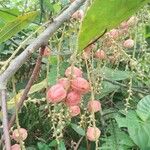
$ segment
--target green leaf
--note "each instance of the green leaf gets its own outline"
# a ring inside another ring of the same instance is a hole
[[[4,42],[20,31],[23,29],[28,25],[29,25],[30,22],[34,20],[38,13],[39,12],[31,12],[22,16],[17,17],[16,19],[8,23],[1,29],[0,34],[0,43]]]
[[[86,14],[82,23],[79,35],[78,45],[79,47],[79,51],[83,50],[87,45],[102,35],[106,30],[108,31],[116,27],[123,21],[127,19],[137,11],[141,7],[149,1],[150,0],[94,0],[91,6],[88,10]]]
[[[52,85],[56,83],[57,75],[57,65],[53,65],[50,69],[50,71],[48,75],[48,81],[49,85]]]
[[[13,97],[9,100],[7,100],[7,107],[9,111],[11,110],[13,112],[15,108],[15,97],[18,103],[19,99],[20,101],[20,97],[21,97],[23,93],[23,89],[21,90],[20,90],[18,94]],[[31,88],[29,92],[29,94],[32,94],[41,90],[44,88],[46,88],[46,80],[41,81],[40,83],[34,84]],[[0,121],[2,117],[2,112],[0,110]]]
[[[58,150],[66,150],[65,144],[63,140],[62,139],[58,145]]]
[[[5,22],[9,22],[15,19],[20,13],[18,9],[9,9],[3,8],[5,9],[0,9],[0,20],[3,20]]]
[[[48,57],[50,64],[55,65],[57,65],[57,56],[52,56],[54,55],[50,56],[49,59]]]
[[[39,150],[50,150],[49,146],[47,144],[40,142],[38,142],[37,145]]]
[[[120,123],[120,120],[121,122],[123,118],[119,120],[117,118],[117,123],[119,122],[120,127],[127,127],[129,135],[136,145],[138,145],[138,147],[142,150],[149,150],[150,148],[150,121],[142,122],[135,111],[128,111],[128,112],[124,118],[123,122]],[[122,124],[125,123],[125,125]]]
[[[26,150],[36,150],[36,148],[34,147],[27,147]]]
[[[119,80],[123,80],[127,79],[131,77],[132,73],[128,71],[124,71],[112,69],[107,67],[105,67],[101,69],[100,72],[101,77],[103,77],[107,79],[119,81]]]
[[[33,85],[31,88],[29,92],[29,94],[33,94],[34,93],[42,90],[42,89],[46,88],[46,79],[45,79],[39,83]]]
[[[61,8],[61,3],[59,2],[57,3],[56,3],[53,5],[54,11],[56,14],[60,12]]]
[[[127,124],[127,119],[126,118],[119,115],[115,116],[115,119],[120,129],[122,127],[127,127],[128,123]]]
[[[57,77],[57,59],[54,58],[55,63],[51,66],[50,71],[48,77],[48,81],[49,85],[52,85],[56,83]],[[60,76],[63,76],[65,71],[69,64],[67,63],[69,62],[64,62],[66,61],[62,62],[61,61],[59,68],[60,68],[59,72]],[[50,63],[52,61],[51,59]]]
[[[146,120],[150,119],[150,95],[145,96],[143,99],[140,100],[137,106],[137,110],[136,111],[138,115],[143,121],[148,121]]]
[[[43,3],[44,7],[50,12],[53,12],[54,10],[52,3],[48,0],[44,0]]]
[[[150,148],[150,132],[149,134],[150,128],[150,122],[141,123],[137,122],[139,123],[133,122],[135,121],[133,118],[129,118],[131,119],[127,121],[129,122],[130,120],[130,125],[128,125],[128,131],[130,136],[136,145],[138,145],[141,150],[149,150]],[[132,122],[131,120],[132,119]]]
[[[50,142],[49,146],[52,147],[56,147],[57,145],[57,141],[56,140],[52,140],[54,141]]]
[[[109,133],[110,132],[107,137],[103,138],[100,139],[103,141],[104,141],[101,147],[100,148],[100,149],[105,150],[127,150],[131,148],[135,145],[127,133],[118,128],[116,124],[114,122],[112,126],[112,124],[108,126],[110,127],[107,128],[111,128],[110,129]]]
[[[5,24],[6,23],[11,21],[15,19],[19,14],[20,13],[18,9],[10,9],[2,8],[4,9],[0,9],[0,28],[2,28]]]
[[[71,126],[74,130],[75,131],[80,135],[85,136],[85,131],[83,130],[84,129],[79,126],[75,124],[71,123]]]

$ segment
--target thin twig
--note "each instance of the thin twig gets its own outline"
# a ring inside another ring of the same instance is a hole
[[[84,137],[81,137],[75,147],[74,150],[78,150],[78,148],[83,138]]]
[[[0,76],[0,89],[7,84],[8,81],[27,60],[31,54],[42,46],[47,44],[49,39],[56,30],[66,21],[70,19],[72,14],[87,0],[77,0],[71,4],[68,8],[57,17],[53,20],[53,22],[49,24],[47,28],[27,47],[24,51],[13,60],[10,63],[8,67]]]
[[[40,54],[37,59],[34,69],[30,78],[26,86],[22,96],[21,97],[18,103],[16,108],[16,112],[17,112],[20,110],[24,102],[27,97],[27,95],[31,87],[36,79],[37,79],[41,65],[41,63],[43,52],[45,48],[45,46],[43,46],[40,51]],[[14,123],[16,118],[16,114],[15,112],[11,118],[7,127],[8,127],[9,130]],[[1,139],[1,143],[3,141],[3,137],[5,136],[2,135]]]
[[[20,110],[24,102],[27,97],[29,91],[34,82],[37,78],[39,74],[40,66],[41,68],[41,63],[43,52],[45,48],[45,46],[43,46],[40,51],[40,54],[37,59],[34,69],[30,78],[26,86],[22,96],[21,97],[17,105],[17,108],[16,108],[18,112]],[[9,123],[9,128],[11,128],[11,127],[14,123],[16,118],[16,114],[13,114],[13,115],[10,120]]]
[[[68,8],[57,17],[55,18],[51,24],[49,24],[45,30],[20,54],[13,60],[10,63],[7,69],[1,74],[0,75],[0,91],[1,97],[2,103],[3,109],[2,109],[4,114],[3,117],[3,123],[6,123],[6,125],[4,125],[4,132],[6,140],[6,146],[9,147],[5,149],[7,150],[10,150],[9,138],[9,134],[7,129],[5,132],[5,128],[8,129],[7,109],[6,98],[3,94],[5,93],[3,89],[5,89],[8,81],[18,70],[27,60],[31,54],[42,46],[47,44],[49,39],[56,30],[66,21],[70,19],[72,14],[87,0],[77,0],[71,4]],[[20,109],[23,103],[23,102],[26,98],[32,84],[33,81],[34,83],[33,76],[31,76],[32,80],[30,80],[30,86],[28,83],[26,89],[23,94],[21,100],[23,100],[18,103],[18,110]],[[15,116],[13,115],[11,120],[9,124],[9,128],[12,125],[15,119]],[[37,68],[39,68],[38,65]],[[35,76],[37,75],[35,74],[34,74]],[[6,99],[4,100],[2,100],[2,99]],[[8,139],[7,137],[8,135]],[[6,62],[7,64],[7,61]]]
[[[1,97],[1,101],[2,111],[3,120],[2,118],[3,124],[3,129],[4,137],[4,141],[6,149],[6,150],[10,150],[11,148],[10,138],[9,134],[8,121],[7,107],[6,102],[6,89],[2,89],[0,92],[2,93],[0,93]]]
[[[7,66],[8,66],[11,61],[16,55],[24,45],[28,42],[31,37],[39,31],[42,27],[43,26],[40,27],[33,33],[29,36],[22,42],[20,43],[18,47],[13,53],[5,62],[5,63],[0,70],[0,74],[3,73],[3,70],[4,72]],[[12,39],[9,40],[14,41]]]
[[[124,88],[128,88],[128,86],[122,83],[116,82],[118,81],[113,81],[109,79],[104,78],[103,80],[111,83],[115,85],[117,85]],[[136,87],[132,87],[132,89],[134,92],[138,92],[144,94],[149,94],[150,92],[150,91],[144,90],[144,87],[142,91],[141,89],[140,91],[141,87],[140,88]]]

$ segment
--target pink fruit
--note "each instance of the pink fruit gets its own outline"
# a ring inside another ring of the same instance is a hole
[[[48,56],[51,54],[51,51],[47,46],[44,51],[43,56],[47,57]]]
[[[26,139],[28,134],[27,135],[27,130],[23,128],[20,128],[18,132],[18,129],[15,129],[12,134],[12,138],[16,141],[22,140],[23,141]]]
[[[123,46],[126,48],[132,48],[134,45],[134,40],[130,39],[129,39],[125,41],[124,40]]]
[[[117,60],[115,56],[113,55],[112,55],[108,57],[111,63],[114,64],[116,61]]]
[[[100,136],[101,132],[97,127],[88,127],[86,135],[88,140],[92,141],[96,141]]]
[[[47,98],[50,102],[55,103],[61,102],[66,96],[67,93],[63,86],[60,84],[55,84],[57,85],[53,85],[47,92]]]
[[[119,31],[117,29],[113,29],[109,31],[106,35],[108,35],[109,38],[116,39],[119,35]]]
[[[71,117],[72,117],[76,116],[80,114],[80,107],[78,106],[70,106],[69,109]]]
[[[84,59],[89,59],[91,55],[91,51],[93,48],[94,47],[93,44],[89,46],[84,49],[84,51],[82,55]]]
[[[58,83],[62,85],[66,90],[70,87],[70,80],[69,82],[68,78],[60,78],[58,81]]]
[[[106,59],[106,55],[104,51],[102,50],[97,50],[95,53],[95,57],[102,60]]]
[[[79,10],[78,13],[78,19],[81,20],[83,19],[84,15],[84,14],[83,10]]]
[[[94,44],[92,44],[90,45],[84,49],[85,52],[89,52],[96,47]]]
[[[78,12],[76,11],[72,16],[72,18],[77,20],[78,18]]]
[[[74,66],[71,66],[67,68],[65,72],[66,77],[70,77],[72,75],[74,77],[82,77],[83,72],[78,68]]]
[[[80,77],[78,77],[72,80],[71,81],[71,85],[72,89],[80,93],[84,94],[88,92],[89,92],[90,88],[89,82],[85,79]]]
[[[20,145],[19,144],[15,144],[11,146],[11,150],[21,150]]]
[[[95,100],[90,100],[92,101],[89,101],[87,106],[88,108],[89,113],[90,112],[95,112],[93,113],[100,111],[101,109],[101,103],[99,101]]]
[[[69,92],[67,96],[66,103],[68,106],[74,106],[79,104],[81,100],[81,94],[78,93],[74,91],[70,91],[72,92]]]
[[[121,23],[120,26],[122,29],[128,29],[128,23],[125,21]]]
[[[83,10],[77,10],[72,16],[72,18],[78,20],[82,20],[84,16],[84,14]]]

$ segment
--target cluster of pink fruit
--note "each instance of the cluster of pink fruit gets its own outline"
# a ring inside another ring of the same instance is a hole
[[[74,66],[71,66],[66,69],[65,74],[66,77],[62,78],[59,79],[57,83],[50,88],[47,92],[47,98],[49,102],[54,103],[64,102],[69,108],[70,112],[70,114],[72,117],[77,115],[80,114],[80,109],[79,105],[81,101],[82,95],[88,92],[89,92],[90,88],[89,82],[85,79],[81,76],[83,76],[83,72],[78,68]]]
[[[95,45],[93,44],[84,49],[84,51],[82,55],[83,58],[85,59],[89,59],[90,58],[92,54],[91,55],[91,50],[95,48]],[[104,50],[100,49],[99,49],[94,53],[94,57],[101,60],[105,60],[107,57],[107,56]]]
[[[104,40],[105,46],[109,47],[113,46],[114,41],[115,41],[123,35],[127,35],[127,34],[129,30],[129,28],[130,28],[134,25],[135,25],[138,19],[134,16],[129,19],[129,20],[122,22],[119,28],[113,29],[106,33],[106,38]],[[107,57],[107,56],[104,50],[103,49],[99,49],[95,52],[94,57],[101,60],[106,60],[108,57],[110,60],[110,61],[114,61],[111,59],[115,59],[115,56],[111,56]],[[94,44],[90,45],[89,47],[85,48],[83,54],[83,58],[89,59],[91,56],[91,50],[94,49]],[[133,48],[134,44],[134,40],[130,38],[126,39],[122,44],[121,42],[122,47],[127,48]],[[117,43],[119,43],[118,40]]]
[[[47,100],[51,103],[57,103],[62,102],[66,104],[66,106],[68,106],[71,118],[80,114],[80,108],[79,106],[83,95],[89,92],[90,91],[90,87],[89,82],[85,79],[83,77],[83,72],[78,68],[74,66],[71,66],[66,69],[65,74],[66,77],[62,78],[59,79],[57,83],[50,88],[47,92]],[[89,112],[97,112],[101,110],[101,104],[99,101],[95,100],[90,100],[92,101],[89,101],[87,106]],[[93,127],[89,127],[87,131],[87,138],[92,141],[95,141],[100,135],[100,131],[97,127],[96,130],[96,135],[95,132],[95,128]]]
[[[18,128],[20,129],[15,129],[12,134],[12,139],[16,141],[17,142],[23,141],[27,138],[28,134],[26,129],[22,128]],[[15,144],[11,146],[11,150],[21,150],[21,148],[19,144]]]
[[[132,16],[130,19],[121,23],[118,29],[113,29],[107,33],[106,32],[106,36],[110,39],[116,40],[118,38],[122,35],[124,34],[125,36],[128,32],[130,27],[131,27],[136,24],[136,23],[138,19],[136,17]],[[125,40],[122,45],[123,45],[124,48],[132,48],[134,45],[134,40],[133,40],[129,38],[130,39]],[[111,44],[110,40],[109,43]]]

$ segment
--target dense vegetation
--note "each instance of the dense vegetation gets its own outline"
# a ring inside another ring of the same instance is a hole
[[[104,150],[150,150],[150,46],[150,6],[147,0],[109,0],[105,1],[101,0],[88,0],[79,9],[67,17],[67,21],[63,20],[57,32],[55,28],[54,33],[45,37],[49,39],[42,42],[37,49],[31,50],[31,53],[18,68],[8,79],[6,92],[7,98],[7,111],[9,123],[9,132],[12,148],[12,150],[18,150],[22,149],[31,150]],[[76,2],[65,0],[4,0],[0,2],[0,92],[2,102],[2,91],[3,89],[2,78],[9,67],[16,61],[20,62],[18,58],[28,49],[30,54],[30,46],[38,39],[41,41],[40,37],[51,24],[55,27],[59,21],[54,19],[58,17],[72,5],[77,5]],[[5,128],[4,123],[3,103],[1,103],[0,110],[0,129],[1,141],[0,149],[5,149],[3,136]],[[11,67],[10,72],[14,69],[15,65]],[[18,106],[20,100],[24,103]],[[11,120],[13,115],[15,121]],[[76,0],[80,2],[85,0]]]

